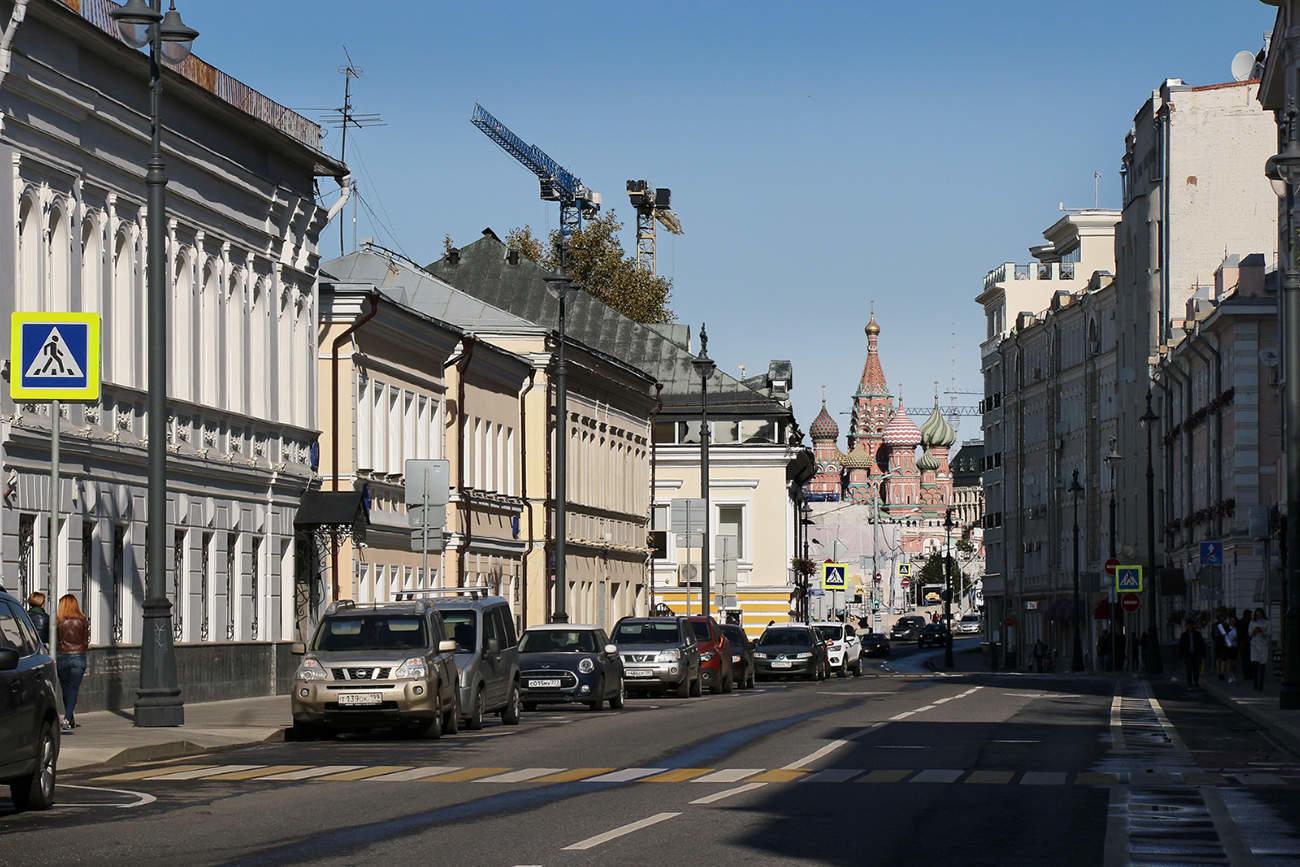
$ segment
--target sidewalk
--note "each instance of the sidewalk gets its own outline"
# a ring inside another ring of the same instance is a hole
[[[1268,732],[1273,739],[1300,756],[1300,710],[1282,710],[1278,707],[1280,680],[1270,671],[1266,678],[1263,692],[1257,692],[1251,683],[1239,682],[1230,685],[1218,679],[1212,670],[1208,670],[1200,676],[1200,686],[1203,691],[1220,703],[1238,712]],[[1174,659],[1174,664],[1167,668],[1172,671],[1171,679],[1185,685],[1185,678],[1182,663]]]
[[[96,711],[77,715],[78,726],[73,734],[65,734],[61,740],[58,769],[64,771],[93,765],[173,758],[210,750],[259,743],[279,736],[283,728],[291,723],[288,696],[271,696],[227,701],[187,704],[184,710],[186,725],[173,728],[136,728],[129,712]]]

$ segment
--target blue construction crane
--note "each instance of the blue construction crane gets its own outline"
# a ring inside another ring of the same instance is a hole
[[[480,105],[476,103],[470,122],[539,178],[540,194],[544,201],[558,201],[560,205],[560,228],[562,237],[566,243],[572,234],[581,228],[582,218],[592,219],[599,212],[601,199],[599,193],[591,190],[579,179],[535,145],[528,144]]]

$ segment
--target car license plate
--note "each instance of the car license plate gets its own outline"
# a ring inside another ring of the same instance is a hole
[[[358,692],[346,693],[339,693],[338,700],[339,706],[370,706],[382,704],[382,694],[378,692]]]
[[[793,663],[789,661],[775,661],[771,664],[773,668],[792,668]]]
[[[559,688],[561,685],[561,679],[535,679],[528,681],[528,688]]]
[[[647,669],[625,669],[625,676],[629,678],[649,678],[654,676],[653,670]]]

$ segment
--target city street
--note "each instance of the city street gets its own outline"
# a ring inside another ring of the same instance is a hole
[[[1300,757],[1285,754],[1233,713],[1170,687],[1152,695],[1143,679],[1060,675],[898,674],[917,658],[914,648],[900,648],[897,658],[857,679],[761,684],[757,691],[694,699],[638,699],[623,712],[537,711],[515,729],[496,725],[430,742],[372,737],[317,743],[274,743],[167,762],[62,775],[59,806],[50,812],[2,815],[0,864],[64,863],[429,863],[431,852],[472,864],[821,863],[904,863],[917,857],[967,864],[1039,863],[1050,850],[1061,863],[1094,864],[1195,857],[1221,862],[1293,863],[1300,844]]]

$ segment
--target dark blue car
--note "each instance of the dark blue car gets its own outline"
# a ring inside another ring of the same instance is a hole
[[[624,707],[625,695],[622,660],[601,627],[585,625],[549,624],[529,628],[522,637],[519,645],[521,693],[525,710],[532,710],[543,703],[585,703],[593,710],[600,710],[606,699],[613,710]]]

